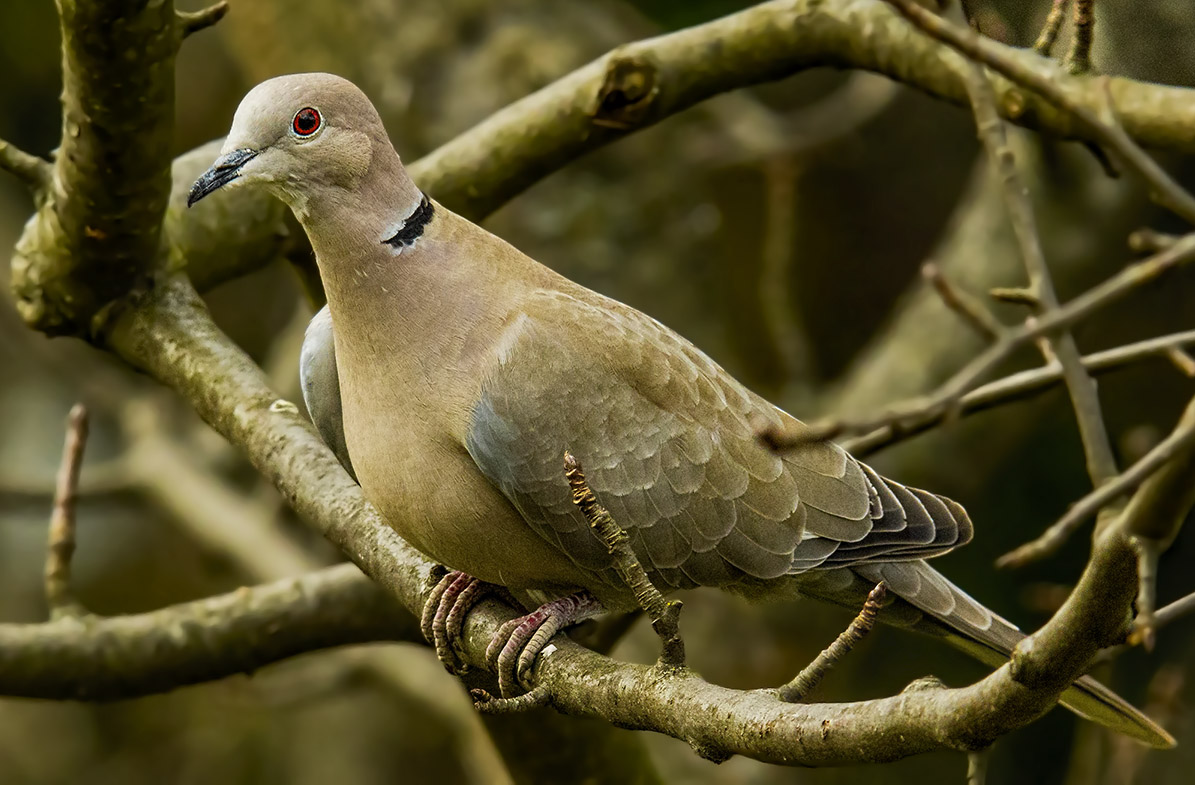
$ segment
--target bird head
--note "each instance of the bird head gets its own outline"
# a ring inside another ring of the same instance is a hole
[[[252,183],[261,184],[301,214],[314,194],[352,190],[369,169],[377,144],[390,145],[377,111],[359,88],[341,77],[322,73],[285,75],[265,81],[253,88],[240,103],[218,160],[197,179],[188,196],[188,207],[221,188]]]

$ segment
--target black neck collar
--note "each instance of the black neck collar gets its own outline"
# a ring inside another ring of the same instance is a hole
[[[434,206],[425,193],[421,194],[422,198],[419,204],[409,217],[405,219],[401,228],[391,237],[381,242],[395,248],[410,247],[422,235],[426,227],[432,219],[434,214]]]

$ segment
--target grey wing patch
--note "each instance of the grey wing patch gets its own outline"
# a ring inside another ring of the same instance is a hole
[[[613,301],[598,305],[547,292],[510,322],[472,415],[465,446],[481,470],[517,508],[530,525],[582,567],[611,576],[609,555],[570,501],[560,460],[566,447],[581,463],[597,497],[626,531],[644,567],[666,586],[726,585],[749,577],[767,579],[787,574],[804,536],[805,508],[800,505],[800,486],[790,465],[758,443],[750,420],[760,412],[775,418],[770,405],[747,392],[698,350],[654,321]],[[862,499],[848,504],[850,514],[865,519],[870,506],[862,474],[837,449],[821,454],[813,462],[842,503],[842,483],[856,480]]]
[[[911,561],[948,550],[969,536],[970,524],[957,504],[887,481],[831,443],[810,443],[781,456],[766,449],[755,436],[758,421],[795,424],[795,420],[741,386],[704,354],[651,319],[612,301],[586,303],[564,294],[544,292],[512,319],[502,336],[473,411],[465,446],[477,465],[534,528],[580,566],[615,581],[607,551],[571,503],[561,460],[566,448],[581,462],[597,497],[626,531],[644,567],[666,586],[723,585],[749,578],[767,580],[790,574],[894,558]]]
[[[313,316],[307,328],[301,350],[299,372],[303,399],[312,421],[325,444],[330,448],[346,471],[356,480],[347,448],[344,431],[341,399],[331,316],[327,304]]]

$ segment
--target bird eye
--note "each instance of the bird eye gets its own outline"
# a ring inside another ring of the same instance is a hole
[[[319,129],[322,121],[319,113],[315,108],[307,107],[298,111],[293,119],[292,125],[294,133],[299,136],[304,137],[309,136]]]

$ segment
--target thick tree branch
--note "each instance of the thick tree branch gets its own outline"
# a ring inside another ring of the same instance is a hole
[[[0,695],[48,699],[114,700],[147,695],[252,671],[297,654],[345,644],[389,640],[413,641],[420,638],[414,618],[397,607],[391,598],[351,565],[343,564],[304,576],[137,615],[112,617],[64,617],[45,624],[0,624]]]
[[[63,56],[63,127],[49,193],[18,245],[13,264],[13,284],[19,312],[28,323],[48,333],[86,333],[99,310],[148,278],[157,258],[161,223],[169,193],[174,101],[175,14],[171,0],[149,4],[141,0],[112,0],[104,3],[58,0]]]

